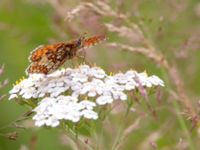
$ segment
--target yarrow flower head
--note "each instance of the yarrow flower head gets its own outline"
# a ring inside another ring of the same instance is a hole
[[[98,114],[95,110],[95,107],[99,107],[99,106],[112,103],[117,100],[127,100],[129,92],[133,92],[141,86],[145,88],[151,88],[159,86],[164,86],[164,82],[158,77],[154,75],[149,76],[145,73],[139,73],[135,71],[131,70],[124,73],[119,73],[112,75],[106,74],[104,70],[98,67],[91,67],[87,65],[82,65],[77,68],[69,68],[58,70],[52,73],[47,75],[41,74],[30,74],[27,78],[22,80],[20,83],[16,84],[10,92],[10,99],[18,98],[22,98],[26,100],[32,100],[37,99],[39,101],[34,109],[35,114],[33,118],[35,121],[36,126],[41,126],[45,125],[54,127],[59,125],[61,121],[66,121],[79,122],[82,118],[95,120],[98,118]]]
[[[81,118],[82,117],[89,119],[97,119],[98,117],[97,113],[93,111],[93,109],[96,105],[95,103],[87,100],[81,100],[79,103],[77,98],[70,96],[59,96],[55,98],[49,97],[44,98],[34,110],[32,110],[36,112],[36,114],[33,118],[36,122],[34,123],[38,126],[40,126],[45,125],[54,127],[59,125],[60,122],[58,121],[63,120],[69,120],[73,122],[78,122]]]

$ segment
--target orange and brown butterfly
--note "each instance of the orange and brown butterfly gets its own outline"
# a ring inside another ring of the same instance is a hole
[[[85,35],[84,35],[79,38],[70,42],[63,43],[59,43],[42,46],[37,47],[37,48],[32,51],[30,56],[29,59],[31,63],[29,67],[28,67],[26,71],[28,74],[35,73],[47,74],[52,72],[59,68],[65,61],[73,58],[76,56],[77,56],[78,51],[84,49],[84,48],[92,46],[106,39],[107,38],[103,35],[94,36],[89,38],[85,38]]]

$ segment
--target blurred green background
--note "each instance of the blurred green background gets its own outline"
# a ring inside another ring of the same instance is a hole
[[[12,88],[12,84],[21,77],[25,75],[25,70],[29,63],[28,58],[30,51],[39,45],[43,43],[47,43],[49,38],[57,36],[51,28],[52,21],[51,20],[52,12],[52,8],[48,5],[39,5],[31,3],[27,1],[9,0],[10,1],[4,0],[0,2],[0,47],[1,51],[0,58],[0,64],[4,64],[6,68],[4,74],[1,78],[2,79],[8,78],[10,81],[8,86],[2,90],[1,89],[1,94],[6,93]],[[10,140],[2,135],[0,138],[0,150],[10,150],[19,149],[23,147],[22,145],[30,145],[31,139],[37,131],[39,139],[37,149],[67,149],[59,145],[59,141],[57,137],[57,133],[51,130],[40,129],[32,130],[26,129],[22,129],[18,139],[15,141]],[[28,108],[23,107],[12,101],[3,100],[0,105],[0,123],[1,129],[0,131],[1,135],[7,133],[15,131],[16,130],[8,125],[19,117],[22,114],[28,110]]]
[[[134,16],[130,20],[136,23],[143,22],[143,26],[147,28],[148,32],[143,31],[149,39],[154,43],[154,46],[162,52],[169,62],[176,65],[184,82],[187,93],[191,99],[191,103],[197,104],[199,99],[200,83],[200,4],[199,0],[131,0],[122,0],[114,1],[109,2],[111,6],[115,8],[117,4],[121,4],[121,11]],[[23,76],[25,76],[25,70],[29,63],[28,58],[31,51],[39,45],[68,40],[78,37],[68,30],[68,25],[65,26],[65,21],[57,16],[58,14],[54,7],[55,1],[51,0],[40,1],[38,0],[0,0],[0,65],[5,64],[5,69],[4,74],[0,77],[1,81],[8,78],[10,83],[0,90],[0,95],[7,93],[12,88],[12,84]],[[24,145],[31,148],[36,135],[37,137],[35,149],[40,150],[71,149],[60,142],[59,131],[55,129],[37,128],[17,129],[19,134],[17,140],[11,140],[6,137],[6,134],[17,130],[8,125],[29,109],[19,105],[13,101],[8,101],[7,97],[0,102],[0,150],[11,150],[22,149]],[[170,97],[166,89],[162,89],[164,92],[162,99],[162,104],[158,108],[159,120],[154,122],[152,118],[146,119],[139,129],[133,133],[127,143],[126,149],[134,149],[133,145],[137,145],[143,140],[142,138],[159,129],[167,122],[174,122],[162,135],[158,142],[159,148],[168,149],[177,149],[173,146],[179,142],[179,139],[188,139],[184,137],[183,131],[177,116],[173,116],[175,110],[168,109],[173,107]],[[167,78],[165,72],[161,67],[153,62],[149,59],[139,54],[105,48],[104,44],[97,46],[94,50],[89,52],[93,54],[87,54],[90,59],[107,70],[116,72],[133,68],[139,71],[145,70],[150,74],[155,74],[159,76],[163,79]],[[197,132],[191,131],[191,139],[194,144],[194,150],[199,146],[199,136]],[[87,22],[79,34],[81,34],[85,31],[92,35],[96,34],[95,28],[90,31],[90,26],[87,28]],[[118,42],[118,35],[105,31],[109,37],[109,41]],[[66,8],[66,11],[80,3],[80,1],[66,0],[65,2],[69,3],[69,8]],[[113,22],[117,20],[111,18],[105,18],[102,22]],[[140,11],[140,20],[136,17],[138,13],[134,10]],[[191,128],[185,118],[187,128]]]

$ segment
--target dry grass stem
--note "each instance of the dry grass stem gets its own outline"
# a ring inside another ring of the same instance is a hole
[[[133,41],[135,43],[142,43],[144,38],[143,35],[144,34],[141,34],[140,30],[136,29],[135,27],[133,28],[129,28],[125,26],[118,27],[112,24],[107,24],[109,23],[105,24],[104,23],[105,27],[109,30],[107,31],[119,33],[117,34],[122,37],[126,37],[129,40]]]

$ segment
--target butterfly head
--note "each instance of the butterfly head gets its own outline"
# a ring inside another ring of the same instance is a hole
[[[86,35],[86,33],[84,33],[84,34],[80,36],[76,42],[76,46],[79,48],[82,48],[84,46],[84,42]]]

